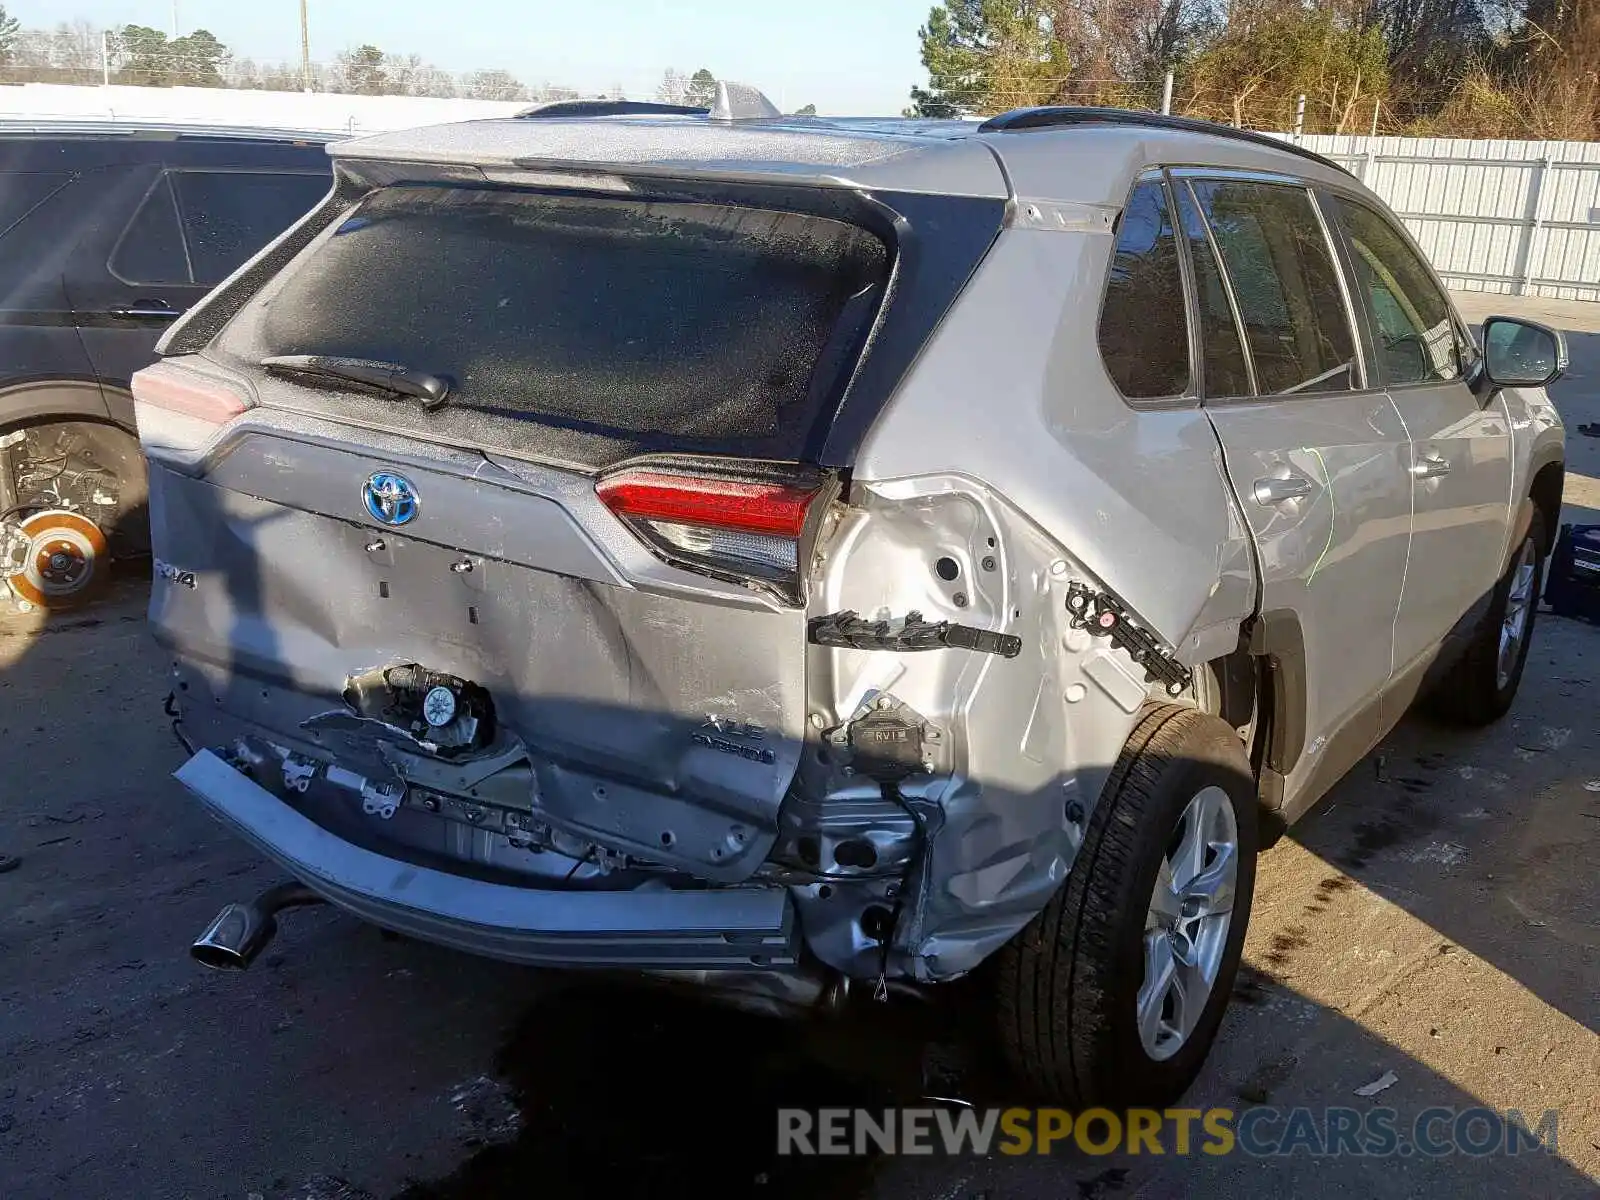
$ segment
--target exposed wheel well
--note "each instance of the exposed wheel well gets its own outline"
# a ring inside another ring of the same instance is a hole
[[[81,513],[101,528],[111,540],[114,557],[135,557],[148,553],[147,478],[137,436],[103,415],[70,411],[58,413],[38,413],[0,427],[0,519],[43,508],[62,508]]]
[[[1282,777],[1299,746],[1290,743],[1299,724],[1304,698],[1294,690],[1300,683],[1292,656],[1298,648],[1298,638],[1292,639],[1293,645],[1275,645],[1272,650],[1243,637],[1240,646],[1232,654],[1210,661],[1197,678],[1196,706],[1223,719],[1237,731],[1246,748],[1259,791],[1261,848],[1271,846],[1283,833],[1285,826],[1277,813],[1282,803]]]
[[[1537,507],[1543,520],[1545,543],[1540,549],[1547,554],[1552,550],[1559,532],[1560,513],[1564,486],[1564,463],[1549,463],[1540,469],[1533,478],[1529,490],[1529,496]]]

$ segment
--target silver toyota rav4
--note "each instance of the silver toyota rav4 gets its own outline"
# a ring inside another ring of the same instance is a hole
[[[1067,1104],[1164,1102],[1188,1086],[1215,1037],[1241,954],[1258,851],[1325,793],[1424,692],[1459,721],[1485,723],[1507,711],[1522,673],[1563,482],[1563,426],[1543,390],[1565,365],[1559,335],[1513,319],[1487,321],[1481,348],[1395,216],[1350,174],[1292,144],[1208,124],[1111,110],[1027,109],[979,123],[793,119],[727,91],[712,111],[594,102],[334,144],[335,186],[321,204],[177,323],[135,383],[157,562],[151,621],[173,658],[170,712],[193,754],[177,776],[211,813],[281,866],[292,881],[223,912],[194,948],[209,965],[248,965],[285,905],[325,900],[393,931],[521,963],[643,971],[786,1007],[975,977],[1023,1081]]]

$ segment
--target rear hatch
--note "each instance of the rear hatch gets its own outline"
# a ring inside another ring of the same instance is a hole
[[[620,194],[411,181],[353,191],[347,178],[307,243],[242,302],[200,354],[171,358],[138,380],[141,431],[152,466],[152,521],[159,574],[151,611],[160,636],[205,677],[222,710],[290,738],[368,670],[406,662],[486,688],[494,709],[492,753],[518,742],[530,751],[537,812],[601,845],[724,882],[747,877],[764,859],[805,736],[805,576],[822,514],[841,492],[843,472],[821,466],[828,437],[872,338],[880,336],[906,261],[879,204],[816,192],[812,202],[762,203],[759,189],[732,189],[714,200],[622,184]],[[955,295],[950,284],[912,309],[925,331]],[[936,278],[965,280],[971,261]]]

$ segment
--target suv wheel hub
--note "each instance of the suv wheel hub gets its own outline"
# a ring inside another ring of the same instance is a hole
[[[1175,825],[1158,872],[1147,913],[1143,941],[1144,977],[1135,1003],[1140,1039],[1150,1057],[1158,1061],[1171,1057],[1186,1043],[1206,1007],[1217,978],[1228,941],[1238,866],[1238,831],[1230,797],[1219,787],[1211,786],[1194,795]]]

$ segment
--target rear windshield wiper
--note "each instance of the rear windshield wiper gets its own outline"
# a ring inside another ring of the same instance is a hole
[[[259,364],[270,371],[299,378],[308,382],[345,383],[391,395],[419,398],[425,409],[432,410],[444,404],[449,396],[450,384],[447,379],[393,363],[333,356],[307,355],[282,355],[265,357]]]

